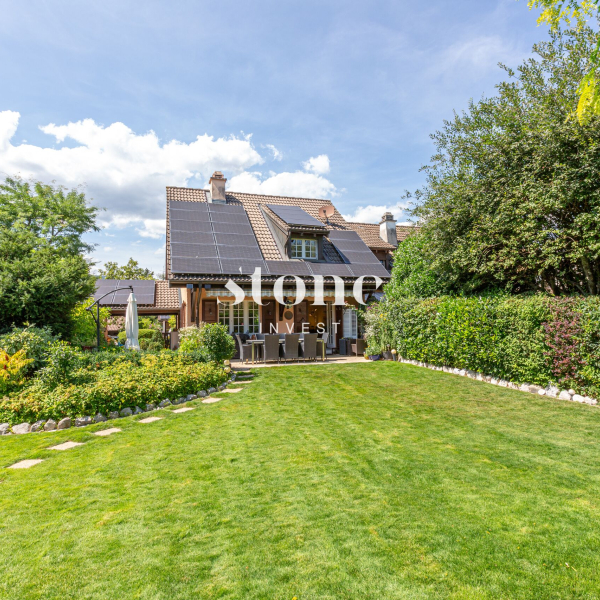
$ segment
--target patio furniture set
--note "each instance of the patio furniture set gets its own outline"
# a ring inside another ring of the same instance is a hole
[[[256,334],[244,343],[238,334],[236,336],[240,351],[240,359],[243,363],[248,360],[253,363],[259,359],[264,362],[273,361],[306,360],[316,360],[320,357],[322,361],[326,360],[326,344],[327,334],[299,333],[301,334]]]

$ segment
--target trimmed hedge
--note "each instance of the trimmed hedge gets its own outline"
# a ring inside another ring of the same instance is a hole
[[[0,422],[14,424],[52,418],[56,420],[66,417],[93,416],[99,412],[106,415],[111,411],[119,411],[123,408],[139,406],[143,408],[146,403],[156,403],[167,398],[172,399],[220,385],[227,380],[228,376],[221,367],[213,363],[196,363],[191,357],[166,351],[155,355],[151,354],[127,353],[136,356],[133,360],[126,356],[119,357],[102,365],[91,360],[89,366],[73,373],[70,381],[50,386],[40,378],[19,393],[0,400]]]
[[[572,388],[581,393],[596,397],[600,396],[600,298],[558,298],[537,295],[522,297],[492,296],[488,297],[443,297],[428,299],[400,299],[369,306],[365,316],[369,355],[395,348],[402,357],[434,364],[476,371],[518,383],[527,383],[545,386],[552,384],[564,388]]]

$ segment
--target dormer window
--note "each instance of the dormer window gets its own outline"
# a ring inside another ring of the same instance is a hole
[[[291,259],[300,259],[317,260],[318,256],[318,244],[316,239],[291,238]]]

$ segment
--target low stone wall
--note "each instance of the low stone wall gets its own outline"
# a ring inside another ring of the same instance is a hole
[[[473,371],[443,366],[434,365],[427,363],[398,357],[398,362],[400,362],[430,369],[467,377],[502,387],[539,395],[544,396],[593,405],[597,405],[599,400],[578,394],[573,390],[561,390],[557,387],[551,386],[544,388],[540,386],[523,383],[519,384]]]
[[[110,412],[106,416],[99,413],[93,417],[91,416],[84,416],[73,419],[66,417],[57,422],[51,419],[46,421],[41,420],[31,424],[27,422],[11,426],[7,423],[0,424],[0,436],[16,434],[21,434],[68,429],[74,425],[76,427],[82,427],[93,424],[144,413],[164,408],[171,405],[176,405],[200,398],[206,397],[210,394],[226,388],[229,383],[234,382],[237,376],[233,375],[226,383],[221,384],[218,389],[212,388],[172,400],[166,399],[157,404],[146,404],[144,409],[137,406],[133,409],[129,408],[124,408],[119,412]]]

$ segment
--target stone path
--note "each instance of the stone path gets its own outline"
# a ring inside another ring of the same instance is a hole
[[[121,429],[117,428],[111,428],[109,429],[102,430],[100,431],[94,432],[95,435],[105,437],[103,436],[108,436],[113,434],[114,433],[121,432]]]
[[[24,469],[29,468],[42,462],[44,461],[41,459],[30,459],[28,460],[24,460],[14,464],[8,467],[8,468],[15,469]]]
[[[47,448],[50,450],[55,450],[62,451],[70,449],[78,446],[85,445],[82,443],[75,442],[69,441],[68,441],[61,444],[51,447]]]
[[[23,460],[12,465],[6,468],[15,469],[26,469],[43,462],[43,459],[30,459]],[[78,442],[69,441],[47,448],[50,450],[64,451],[75,447],[84,445],[84,443]],[[122,431],[118,428],[115,427],[94,432],[95,436],[105,437]],[[250,383],[254,377],[254,374],[237,375],[236,383],[245,384]],[[144,424],[152,423],[163,419],[162,417],[150,416],[136,422]],[[204,404],[212,404],[220,401],[224,398],[217,398],[207,397],[200,401]],[[184,413],[195,409],[196,408],[187,406],[171,411],[174,413]],[[226,388],[217,392],[234,393],[238,393],[245,388],[236,388],[232,389]]]
[[[141,423],[145,424],[154,422],[163,419],[160,417],[148,417],[137,421],[140,423]]]

